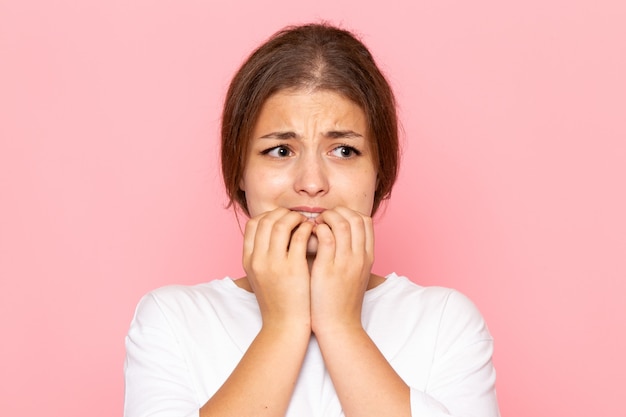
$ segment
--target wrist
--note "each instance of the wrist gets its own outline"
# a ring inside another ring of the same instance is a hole
[[[348,335],[357,334],[365,331],[360,320],[352,319],[354,320],[342,320],[333,319],[329,320],[314,321],[311,327],[312,331],[318,340],[321,338],[327,338],[333,340],[337,340],[338,338],[342,338]]]
[[[296,317],[266,318],[264,316],[261,331],[274,334],[274,335],[279,336],[283,334],[290,335],[294,337],[298,335],[303,335],[310,336],[311,330],[311,322],[310,317],[304,317],[300,318]]]

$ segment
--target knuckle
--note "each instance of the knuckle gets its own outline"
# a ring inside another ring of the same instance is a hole
[[[331,235],[333,234],[327,234],[326,233],[318,235],[318,240],[321,244],[326,245],[334,245],[335,241],[333,236]]]
[[[364,229],[366,224],[365,224],[364,220],[361,216],[357,216],[350,220],[354,228],[363,229]]]
[[[302,243],[308,240],[308,236],[305,235],[301,233],[295,233],[291,238],[292,243]]]
[[[249,233],[256,229],[258,225],[258,219],[256,218],[252,218],[254,219],[249,219],[245,226],[245,233]]]
[[[251,257],[248,261],[248,267],[249,267],[251,271],[256,272],[260,271],[264,269],[264,262],[257,257]]]
[[[285,233],[291,231],[292,227],[284,221],[278,221],[280,222],[276,222],[273,226],[274,230],[275,230],[281,233]]]
[[[351,225],[349,222],[345,220],[340,220],[335,226],[336,230],[340,232],[347,232],[351,229]]]
[[[272,223],[272,221],[268,216],[264,216],[257,220],[258,227],[265,227]]]

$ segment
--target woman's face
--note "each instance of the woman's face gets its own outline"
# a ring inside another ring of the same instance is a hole
[[[377,180],[377,171],[369,141],[365,114],[358,105],[338,94],[330,91],[282,90],[267,99],[262,108],[250,140],[244,173],[239,187],[245,192],[248,209],[251,217],[282,207],[301,212],[309,217],[316,217],[322,210],[343,206],[366,215],[371,215]]]

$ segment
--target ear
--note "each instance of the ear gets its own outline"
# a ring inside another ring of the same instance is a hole
[[[245,192],[245,183],[243,178],[242,177],[239,183],[239,188],[240,190]]]

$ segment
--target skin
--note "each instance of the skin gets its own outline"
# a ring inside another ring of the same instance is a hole
[[[329,91],[283,90],[270,97],[264,104],[252,136],[240,188],[245,192],[250,215],[244,234],[243,265],[247,276],[235,281],[241,288],[254,292],[260,307],[263,324],[261,330],[229,378],[218,391],[200,410],[200,416],[284,416],[296,382],[311,335],[315,335],[346,416],[410,416],[409,389],[385,359],[362,327],[361,310],[365,291],[382,283],[385,279],[371,273],[374,256],[374,236],[371,215],[377,175],[369,140],[365,115],[360,107],[342,96]]]

